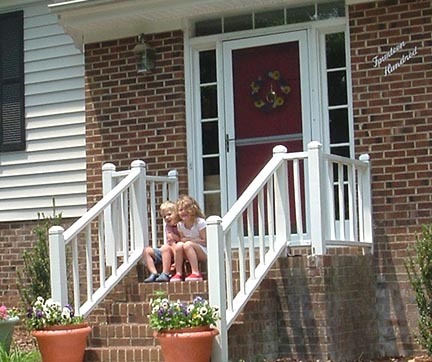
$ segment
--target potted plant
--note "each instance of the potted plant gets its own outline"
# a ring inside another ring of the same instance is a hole
[[[214,337],[219,334],[219,331],[213,327],[219,319],[219,311],[217,307],[210,306],[207,300],[197,296],[191,303],[186,303],[179,301],[171,301],[163,296],[150,301],[151,314],[149,316],[150,327],[156,330],[154,334],[161,346],[165,362],[200,362],[209,361],[211,356]]]
[[[8,308],[4,305],[0,305],[0,348],[2,348],[4,352],[9,353],[11,343],[14,329],[15,325],[19,322],[18,311],[14,308]]]
[[[87,337],[91,331],[91,327],[85,322],[84,318],[75,314],[73,309],[70,305],[62,306],[51,299],[44,300],[41,296],[37,298],[28,310],[24,318],[24,323],[31,333],[37,340],[43,362],[82,362],[87,344]]]

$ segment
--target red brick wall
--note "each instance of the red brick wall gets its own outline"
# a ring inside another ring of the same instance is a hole
[[[146,36],[146,42],[156,49],[156,69],[143,74],[138,74],[133,49],[137,43],[136,37],[86,45],[85,52],[87,164],[88,192],[88,202],[93,205],[101,196],[101,168],[104,162],[112,162],[120,169],[128,169],[133,160],[140,159],[146,162],[148,174],[166,175],[170,169],[177,169],[180,177],[180,190],[187,192],[185,99],[184,81],[183,44],[183,35],[181,31],[177,31]]]
[[[33,230],[38,225],[39,221],[26,221],[22,222],[0,223],[0,305],[4,304],[9,307],[14,306],[18,306],[20,299],[17,281],[18,279],[17,272],[22,270],[24,264],[22,256],[25,250],[30,250],[37,241],[37,237]],[[65,229],[70,225],[72,219],[63,219],[62,224]]]
[[[387,355],[406,354],[417,347],[413,336],[417,323],[416,309],[404,266],[408,251],[407,246],[412,243],[421,224],[430,223],[432,214],[432,157],[431,146],[432,116],[431,99],[432,83],[431,52],[432,8],[430,0],[385,0],[349,6],[349,13],[356,149],[357,154],[369,153],[371,157],[373,185],[373,212],[377,283],[377,308],[379,316],[380,352]],[[403,41],[405,45],[375,68],[373,61],[374,56],[381,57]],[[410,52],[416,54],[387,76],[385,71],[389,64],[393,65]]]
[[[31,247],[33,240],[36,240],[33,235],[32,231],[36,224],[31,222],[25,223],[15,222],[17,223],[0,223],[0,250],[2,251],[0,255],[0,305],[4,304],[9,307],[16,306],[19,298],[17,283],[17,270],[21,268],[23,264],[22,257],[23,252]]]

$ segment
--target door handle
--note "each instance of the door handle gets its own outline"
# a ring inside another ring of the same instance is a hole
[[[230,147],[229,145],[231,141],[235,141],[235,139],[234,138],[230,138],[228,134],[226,134],[225,137],[225,142],[226,152],[228,153],[230,151]]]

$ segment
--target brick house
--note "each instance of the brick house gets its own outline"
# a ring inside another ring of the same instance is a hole
[[[319,141],[326,152],[352,158],[369,153],[371,160],[374,237],[373,272],[372,285],[373,333],[369,354],[392,356],[413,354],[421,349],[415,342],[417,313],[404,265],[408,250],[422,224],[429,223],[431,216],[431,122],[430,99],[432,7],[430,1],[384,0],[309,1],[185,1],[114,1],[24,1],[7,1],[0,6],[2,25],[9,14],[24,9],[24,79],[25,89],[23,142],[18,150],[2,148],[0,186],[3,196],[0,202],[0,246],[3,251],[0,270],[4,284],[14,285],[21,250],[30,246],[30,236],[37,210],[49,212],[51,196],[55,196],[58,209],[71,221],[101,197],[101,165],[107,161],[126,169],[134,159],[145,159],[149,172],[163,174],[174,168],[179,171],[180,190],[194,195],[208,214],[223,215],[268,158],[274,145],[283,144],[292,152],[303,150],[310,141]],[[156,55],[154,69],[139,73],[134,50],[140,34]],[[1,289],[1,301],[12,302],[17,298],[16,289]],[[280,271],[294,267],[297,262],[280,261]],[[359,317],[363,307],[360,302],[352,308]],[[348,345],[356,343],[355,326],[351,340],[343,340]],[[331,259],[333,266],[345,265],[341,259]],[[360,339],[367,334],[367,326],[363,325]],[[60,23],[53,23],[56,13]],[[62,67],[64,76],[56,73]],[[59,164],[65,167],[54,171]]]

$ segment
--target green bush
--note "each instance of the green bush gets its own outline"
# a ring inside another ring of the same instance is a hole
[[[37,240],[33,248],[23,252],[23,260],[24,264],[22,269],[18,271],[18,287],[21,299],[24,306],[29,306],[35,301],[38,296],[42,296],[45,300],[51,297],[50,276],[49,245],[48,246],[49,230],[52,226],[60,225],[62,218],[61,214],[56,214],[54,205],[52,216],[47,216],[43,213],[38,213],[38,223],[33,232],[36,234]]]
[[[416,235],[416,242],[414,246],[415,253],[408,258],[405,264],[409,280],[414,292],[419,314],[419,319],[418,323],[419,333],[417,339],[420,345],[426,349],[429,355],[432,355],[432,271],[432,225],[423,225],[421,235]]]

